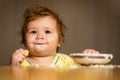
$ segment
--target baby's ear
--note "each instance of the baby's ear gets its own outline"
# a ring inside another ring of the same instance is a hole
[[[59,47],[60,47],[60,44],[56,45]]]

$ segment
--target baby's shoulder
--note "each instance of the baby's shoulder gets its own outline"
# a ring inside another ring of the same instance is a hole
[[[63,58],[66,57],[70,58],[70,56],[66,54],[62,53],[57,53],[56,56],[63,57]]]
[[[69,61],[73,63],[74,62],[72,58],[68,55],[63,53],[57,53],[56,56],[57,56],[63,60],[65,61]]]

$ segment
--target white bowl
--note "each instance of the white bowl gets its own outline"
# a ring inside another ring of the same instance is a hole
[[[106,64],[110,62],[112,60],[113,56],[112,54],[105,54],[103,53],[95,54],[81,53],[71,53],[70,55],[74,60],[76,62],[79,64]]]

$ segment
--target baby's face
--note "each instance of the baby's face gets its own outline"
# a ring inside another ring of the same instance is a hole
[[[44,56],[55,55],[56,53],[57,46],[59,45],[58,43],[58,39],[57,24],[55,20],[53,20],[55,19],[49,16],[45,16],[47,17],[41,17],[35,20],[28,23],[28,27],[27,30],[28,30],[26,34],[26,46],[29,50],[31,55],[38,56]]]

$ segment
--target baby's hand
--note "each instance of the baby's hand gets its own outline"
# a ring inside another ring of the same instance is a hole
[[[96,53],[94,54],[98,54],[100,52],[94,49],[85,49],[85,51],[84,49],[82,53],[92,54]]]
[[[19,66],[21,63],[25,58],[26,57],[27,57],[29,52],[27,51],[29,50],[19,49],[17,50],[13,53],[11,61],[11,65],[15,66]]]

